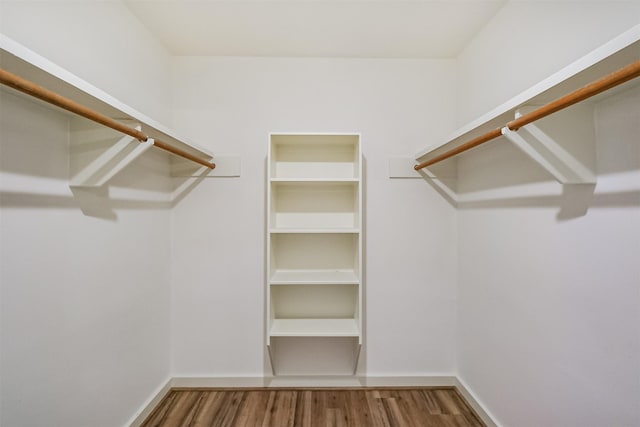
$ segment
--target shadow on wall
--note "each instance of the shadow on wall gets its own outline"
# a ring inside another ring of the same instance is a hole
[[[0,207],[5,208],[59,209],[79,209],[86,216],[114,221],[118,220],[116,210],[155,210],[170,209],[176,205],[193,190],[206,174],[190,179],[175,179],[177,183],[175,192],[166,194],[165,199],[151,200],[140,198],[115,197],[110,194],[112,189],[107,185],[95,188],[85,187],[69,187],[65,190],[70,191],[71,195],[59,194],[49,194],[37,192],[0,191]]]
[[[562,185],[562,194],[534,195],[518,197],[514,196],[499,197],[465,201],[453,198],[451,192],[443,189],[443,185],[438,183],[434,179],[425,177],[424,179],[453,206],[459,209],[492,209],[501,208],[506,209],[529,208],[559,208],[557,215],[557,220],[568,220],[585,216],[590,208],[627,207],[640,207],[640,190],[603,193],[595,193],[597,184],[574,184]]]
[[[461,209],[519,208],[554,207],[561,208],[556,217],[560,220],[570,219],[586,215],[589,208],[626,207],[640,207],[640,190],[635,190],[611,193],[601,193],[595,194],[596,184],[572,184],[563,186],[563,191],[561,195],[543,195],[520,197],[511,197],[499,199],[489,199],[465,202],[458,202],[457,206]]]
[[[0,206],[5,209],[14,208],[45,209],[80,209],[86,216],[113,221],[117,220],[117,210],[146,210],[169,209],[181,201],[202,179],[207,171],[194,177],[171,178],[170,173],[170,159],[168,154],[152,149],[145,152],[102,185],[88,186],[70,186],[71,180],[122,139],[119,133],[22,95],[2,90],[0,94],[0,153]]]
[[[560,184],[544,169],[503,137],[476,148],[461,156],[444,162],[447,166],[438,166],[445,169],[432,173],[439,178],[429,177],[427,173],[422,174],[423,178],[452,205],[460,209],[476,209],[559,208],[557,219],[561,221],[581,217],[588,213],[589,208],[640,207],[640,86],[630,90],[600,99],[596,102],[580,104],[536,122],[537,126],[550,136],[574,159],[598,178],[596,184]]]
[[[166,209],[171,207],[171,202],[137,200],[117,199],[110,197],[108,187],[95,189],[72,188],[70,196],[65,195],[24,192],[0,191],[0,207],[5,208],[59,209],[79,209],[87,216],[111,220],[117,220],[116,210],[135,210]]]

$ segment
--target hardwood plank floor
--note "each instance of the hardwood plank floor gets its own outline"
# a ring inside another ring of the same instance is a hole
[[[287,427],[367,427],[476,427],[485,425],[457,391],[453,388],[351,388],[325,389],[321,388],[277,389],[172,389],[143,423],[142,427],[237,427]]]

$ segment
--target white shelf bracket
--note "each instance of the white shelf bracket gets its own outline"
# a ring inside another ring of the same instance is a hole
[[[596,177],[593,173],[553,139],[532,123],[521,128],[520,132],[527,134],[528,138],[525,138],[522,134],[512,130],[506,126],[501,129],[501,134],[551,174],[556,180],[562,184],[596,184]],[[520,117],[519,111],[515,113],[516,118]]]
[[[123,137],[117,142],[85,167],[70,180],[70,187],[98,187],[102,186],[147,150],[153,146],[154,140],[151,138],[144,142],[140,142],[136,139],[128,135]],[[141,126],[137,125],[134,129],[141,130]]]

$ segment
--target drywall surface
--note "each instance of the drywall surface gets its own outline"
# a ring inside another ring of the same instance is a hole
[[[115,135],[100,136],[85,122],[83,132],[93,136],[90,143],[70,146],[70,118],[12,94],[2,93],[1,229],[2,235],[2,406],[0,424],[15,426],[54,425],[77,426],[124,426],[169,377],[170,191],[167,156],[151,149],[105,187],[97,190],[68,189],[69,154],[72,150],[82,157],[118,140]],[[0,2],[0,32],[152,118],[169,126],[169,56],[158,42],[153,39],[120,1],[72,1],[38,2],[9,0]]]
[[[106,92],[117,99],[165,125],[170,126],[169,85],[169,55],[120,1],[107,0],[89,1],[36,1],[2,0],[0,4],[0,32],[4,34]]]
[[[265,211],[266,163],[269,132],[361,132],[364,158],[365,214],[365,342],[359,366],[360,373],[371,375],[447,375],[453,373],[455,316],[455,209],[422,180],[392,180],[388,178],[388,158],[395,155],[409,155],[430,140],[440,140],[453,129],[454,113],[453,97],[454,61],[399,60],[212,58],[182,57],[174,60],[173,97],[176,127],[220,153],[236,153],[242,157],[241,178],[206,178],[173,210],[172,347],[173,374],[177,376],[254,376],[271,375],[265,344]],[[313,356],[322,363],[332,356],[330,348],[321,349]]]
[[[69,189],[68,182],[70,139],[70,116],[3,90],[0,94],[0,346],[0,425],[26,427],[51,425],[73,427],[124,426],[169,376],[169,272],[170,254],[168,193],[170,188],[166,155],[149,151],[105,187],[93,190]],[[88,151],[111,141],[100,138],[74,147],[77,151]]]
[[[636,88],[601,100],[577,126],[568,118],[577,111],[592,108],[585,104],[543,120],[539,126],[560,131],[552,134],[565,149],[571,134],[580,135],[590,129],[595,135],[594,142],[583,136],[571,149],[594,150],[598,185],[561,185],[551,180],[547,173],[503,139],[470,152],[459,160],[459,189],[462,199],[459,214],[458,375],[501,425],[522,427],[633,426],[640,424],[640,263],[640,91]]]
[[[586,1],[534,1],[523,0],[508,2],[473,40],[458,57],[457,106],[457,125],[462,125],[487,112],[554,73],[640,22],[640,2],[634,0],[610,1],[606,0]]]

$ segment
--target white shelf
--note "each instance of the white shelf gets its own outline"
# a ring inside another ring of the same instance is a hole
[[[352,284],[359,284],[359,280],[354,270],[275,270],[270,279],[270,285],[285,285],[298,284],[302,285],[341,284],[347,285]]]
[[[346,179],[324,179],[320,178],[306,179],[292,179],[272,179],[273,190],[288,191],[343,191],[347,190],[352,191],[357,190],[359,180],[350,178]]]
[[[358,183],[360,179],[356,178],[304,178],[292,177],[290,178],[272,178],[269,180],[273,183],[323,183],[327,184],[336,183]]]
[[[270,337],[359,337],[360,333],[356,319],[274,319],[271,323]]]
[[[295,228],[272,228],[268,231],[272,234],[358,234],[361,230],[358,228]]]
[[[116,120],[123,120],[132,121],[140,124],[142,132],[154,139],[159,139],[176,148],[181,149],[199,157],[210,159],[214,156],[207,150],[187,140],[161,124],[113,97],[63,68],[32,51],[4,35],[0,34],[0,62],[5,70],[27,79],[47,89],[51,90]],[[17,92],[2,86],[3,90],[10,90],[15,93]]]
[[[514,119],[516,111],[525,106],[541,106],[561,97],[629,64],[640,58],[640,24],[631,29],[542,81],[482,116],[455,131],[446,141],[440,144],[432,145],[415,154],[416,162],[425,162],[439,155],[456,148],[470,140],[489,131],[503,127],[506,123]],[[583,102],[593,102],[623,90],[640,85],[640,79],[636,79]]]

